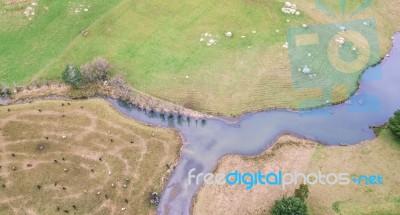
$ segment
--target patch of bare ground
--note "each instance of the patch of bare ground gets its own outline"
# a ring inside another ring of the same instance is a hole
[[[229,186],[231,185],[204,185],[199,192],[194,200],[193,211],[193,215],[210,214],[260,214],[264,213],[266,209],[271,207],[275,201],[285,195],[292,195],[297,186],[293,185],[287,186],[284,191],[281,186],[274,186],[266,185],[254,186],[251,190],[246,190],[245,186],[239,185]],[[258,156],[251,157],[247,157],[236,155],[230,155],[226,156],[221,159],[215,172],[226,174],[236,170],[240,172],[255,172],[260,171],[264,173],[273,172],[277,172],[281,170],[285,172],[305,172],[310,164],[313,153],[316,147],[316,143],[291,136],[286,135],[279,138],[274,146]]]
[[[375,186],[354,184],[344,185],[309,185],[309,195],[307,202],[311,214],[397,214],[400,210],[400,174],[399,170],[400,162],[400,142],[387,130],[383,129],[377,139],[363,142],[357,145],[336,147],[318,144],[288,136],[281,137],[273,147],[267,150],[260,155],[253,157],[237,156],[226,156],[221,159],[215,172],[227,173],[237,170],[243,172],[255,172],[259,170],[265,173],[278,171],[312,173],[318,172],[327,173],[348,173],[352,176],[369,175],[375,175],[379,174],[384,177],[384,184]],[[290,196],[294,194],[294,190],[297,186],[290,185],[284,190],[280,187],[257,185],[248,191],[244,186],[216,185],[204,185],[198,193],[193,204],[193,214],[269,214],[272,204],[285,195]]]

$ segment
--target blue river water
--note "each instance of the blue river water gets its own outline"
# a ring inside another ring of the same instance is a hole
[[[272,144],[280,135],[287,133],[317,141],[327,145],[354,144],[375,138],[371,125],[384,125],[400,106],[400,36],[398,33],[393,40],[394,44],[389,54],[379,65],[366,70],[361,78],[358,91],[345,103],[328,107],[319,108],[308,111],[298,111],[282,110],[266,111],[246,114],[238,118],[236,124],[228,124],[225,120],[214,118],[203,121],[175,115],[164,115],[148,111],[144,111],[116,100],[108,100],[124,114],[142,122],[153,125],[165,127],[172,127],[179,130],[184,140],[184,145],[182,149],[179,162],[171,176],[162,194],[160,203],[157,210],[158,214],[190,214],[192,200],[201,185],[189,185],[187,179],[188,171],[192,168],[196,168],[197,172],[210,172],[216,167],[218,159],[225,155],[230,154],[255,155],[260,153]]]

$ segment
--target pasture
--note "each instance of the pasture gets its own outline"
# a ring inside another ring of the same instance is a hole
[[[153,192],[160,194],[171,172],[165,165],[174,166],[178,159],[180,148],[182,144],[178,133],[172,130],[150,127],[124,117],[111,108],[107,102],[95,99],[83,101],[40,101],[29,104],[23,104],[0,107],[0,210],[2,214],[81,214],[154,214],[156,207],[150,204],[150,197]]]
[[[284,14],[281,9],[285,2],[276,0],[248,1],[237,0],[228,2],[203,0],[194,2],[171,0],[132,1],[128,0],[92,1],[73,0],[58,2],[47,0],[38,1],[37,12],[30,21],[22,14],[32,1],[22,1],[23,3],[6,4],[12,0],[2,0],[0,24],[5,27],[0,30],[0,81],[7,84],[20,83],[24,84],[34,80],[60,80],[60,73],[68,63],[80,65],[100,55],[108,59],[114,67],[114,75],[123,75],[133,88],[148,94],[201,112],[231,116],[239,115],[246,112],[272,108],[297,108],[306,99],[319,98],[322,94],[322,87],[306,89],[293,89],[288,50],[284,47],[287,30],[305,24],[309,25],[330,23],[363,18],[374,18],[378,24],[377,29],[379,35],[380,57],[384,56],[391,43],[390,37],[399,28],[398,2],[389,0],[375,1],[371,7],[353,17],[348,14],[360,5],[361,1],[348,1],[345,16],[340,16],[339,2],[324,1],[339,16],[331,17],[317,8],[314,1],[298,0],[292,1],[300,11],[299,15]],[[356,88],[357,74],[346,86],[340,85],[334,87],[332,102],[343,101]],[[227,31],[234,33],[232,37],[224,36]],[[215,41],[214,45],[206,45],[211,39]],[[326,50],[321,50],[315,55],[324,54]],[[81,35],[83,30],[87,30],[87,36]],[[322,105],[321,101],[310,106]],[[325,77],[323,73],[317,75]]]

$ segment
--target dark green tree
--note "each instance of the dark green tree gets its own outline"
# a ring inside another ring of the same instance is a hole
[[[297,197],[284,197],[281,199],[276,201],[274,205],[271,210],[271,214],[274,215],[308,215],[308,209],[306,203],[299,198]]]
[[[70,64],[66,66],[66,68],[62,74],[62,80],[66,83],[70,85],[74,88],[78,88],[80,86],[81,80],[81,74],[78,68],[71,64]]]
[[[397,137],[400,138],[400,110],[399,110],[395,112],[393,117],[389,120],[388,127],[391,132]]]
[[[300,187],[295,190],[295,197],[297,197],[301,199],[303,201],[305,201],[308,197],[309,189],[308,191],[308,186],[305,184],[301,184]]]

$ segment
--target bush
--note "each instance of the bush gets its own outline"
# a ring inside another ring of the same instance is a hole
[[[308,197],[309,189],[308,191],[308,186],[305,184],[301,184],[299,188],[295,190],[295,197],[297,197],[301,199],[303,201],[305,201]]]
[[[86,84],[98,82],[97,81],[105,81],[108,75],[111,71],[111,67],[108,61],[105,59],[101,57],[96,57],[96,58],[92,60],[92,61],[81,66],[81,70],[83,78],[83,80]]]
[[[67,65],[66,68],[62,74],[62,80],[66,83],[70,85],[74,88],[78,88],[80,86],[81,80],[81,74],[78,68],[77,69],[74,65],[70,64],[71,65]]]
[[[304,201],[297,197],[284,197],[280,200],[277,200],[271,210],[271,214],[274,215],[308,215],[308,209],[306,204]]]
[[[400,110],[399,110],[395,112],[393,117],[389,120],[388,127],[391,132],[397,137],[400,138]]]

